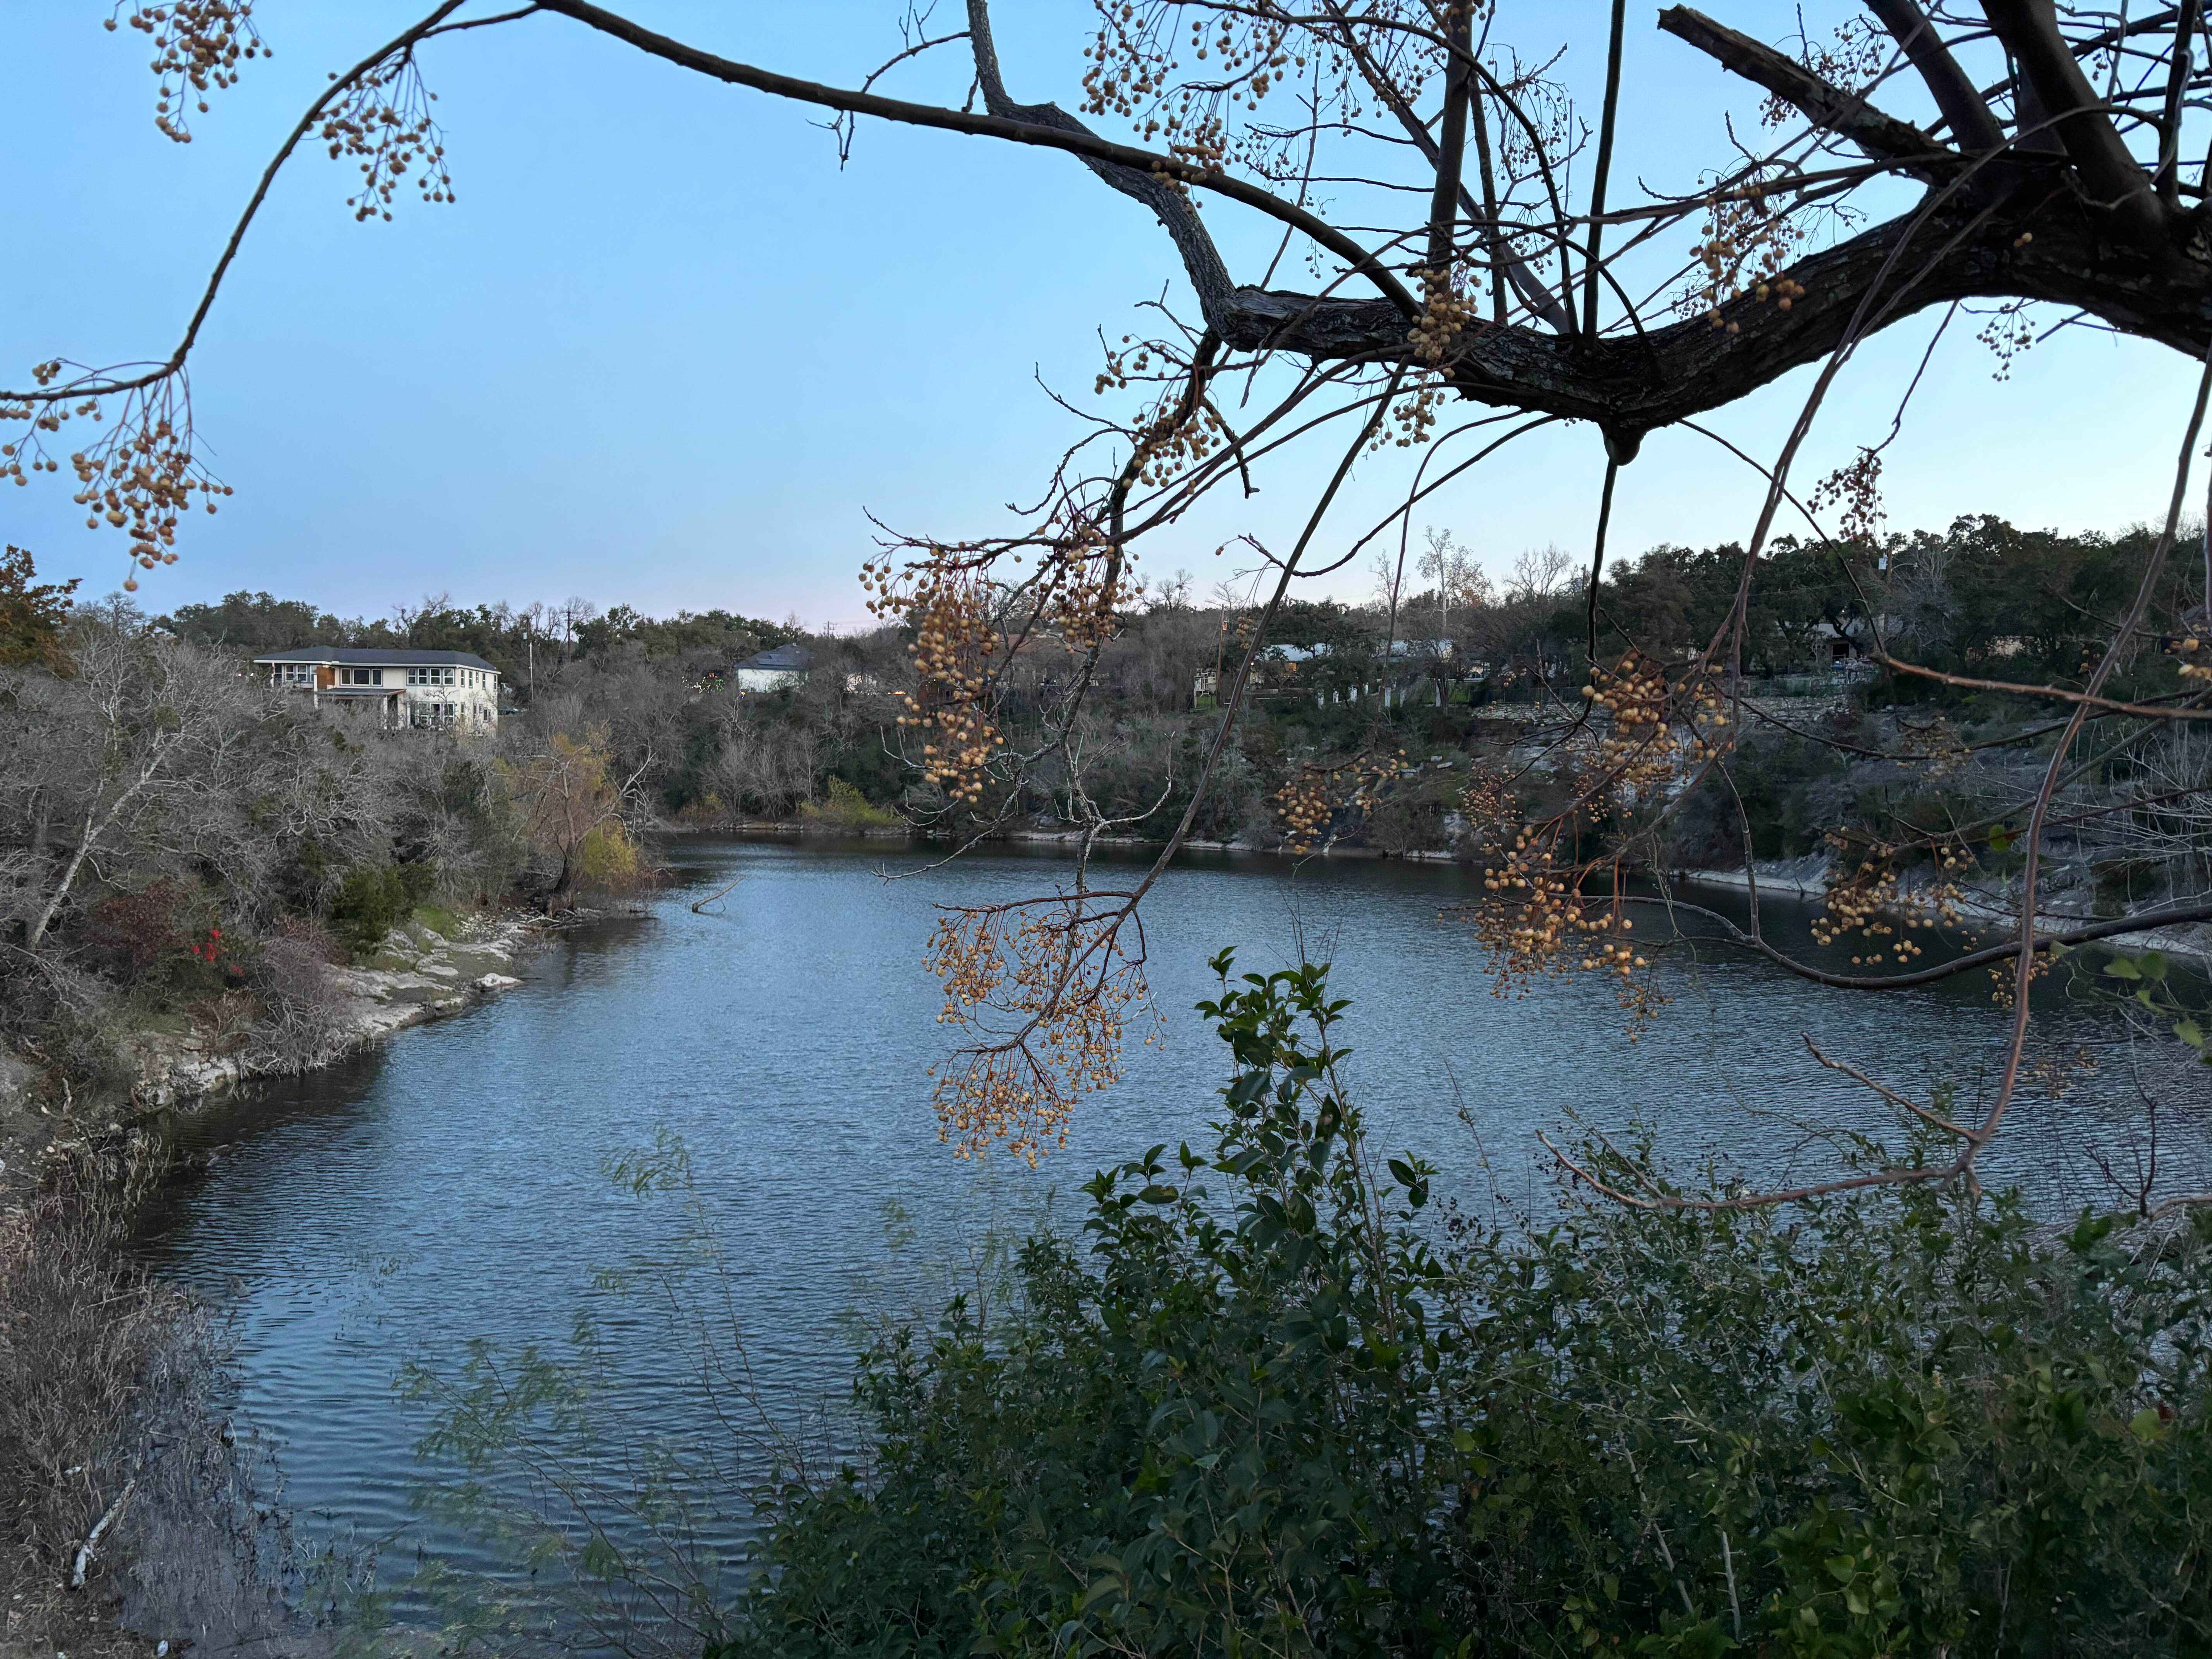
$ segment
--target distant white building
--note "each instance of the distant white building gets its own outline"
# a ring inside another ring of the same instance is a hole
[[[498,725],[501,677],[489,663],[470,653],[437,650],[307,647],[257,656],[253,661],[268,671],[270,684],[307,695],[316,708],[336,709],[386,728],[408,727],[490,732]]]
[[[731,676],[740,695],[778,690],[803,683],[810,675],[814,654],[803,645],[787,644],[759,653],[734,665]]]

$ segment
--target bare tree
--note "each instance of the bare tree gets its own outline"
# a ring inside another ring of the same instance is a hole
[[[97,618],[75,628],[70,641],[76,672],[66,679],[35,669],[10,674],[7,691],[21,724],[9,724],[12,764],[3,784],[12,821],[27,825],[30,872],[22,944],[35,953],[85,876],[100,873],[109,857],[163,851],[219,859],[239,839],[240,787],[250,763],[250,732],[268,700],[211,658],[163,636]]]

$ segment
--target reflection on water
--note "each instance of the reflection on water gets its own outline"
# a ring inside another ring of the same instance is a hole
[[[691,887],[663,894],[647,913],[568,934],[526,967],[520,989],[347,1064],[219,1108],[187,1127],[188,1145],[222,1148],[213,1170],[179,1190],[145,1240],[161,1267],[236,1310],[245,1417],[281,1447],[291,1504],[307,1525],[398,1540],[387,1556],[480,1559],[467,1537],[410,1511],[422,1413],[394,1395],[396,1367],[415,1358],[451,1375],[468,1338],[562,1348],[580,1310],[602,1318],[616,1353],[613,1386],[672,1436],[728,1437],[700,1413],[694,1376],[646,1304],[593,1279],[597,1269],[680,1262],[688,1235],[681,1204],[641,1200],[607,1179],[606,1164],[672,1131],[691,1151],[699,1211],[731,1263],[754,1377],[771,1402],[788,1410],[841,1397],[856,1339],[841,1316],[858,1302],[930,1300],[939,1281],[892,1262],[940,1258],[987,1213],[1022,1217],[1096,1168],[1159,1142],[1200,1141],[1223,1066],[1190,1006],[1212,988],[1206,958],[1232,944],[1244,969],[1327,959],[1351,1010],[1349,1076],[1386,1148],[1413,1147],[1441,1166],[1440,1192],[1536,1207],[1550,1202],[1533,1133],[1577,1113],[1607,1127],[1642,1121],[1678,1166],[1718,1154],[1768,1174],[1829,1167],[1786,1118],[1888,1127],[1873,1101],[1811,1059],[1803,1038],[1915,1091],[1952,1079],[1966,1110],[1997,1060],[2005,1029],[1982,976],[1889,997],[1839,995],[1723,951],[1663,970],[1673,1003],[1633,1045],[1608,990],[1587,980],[1542,983],[1526,997],[1496,997],[1468,930],[1438,915],[1468,884],[1450,868],[1333,862],[1294,876],[1275,860],[1194,861],[1168,875],[1147,908],[1152,983],[1164,1018],[1152,1043],[1132,1048],[1127,1082],[1079,1112],[1067,1147],[1035,1173],[1005,1160],[960,1163],[939,1141],[926,1073],[942,1051],[938,989],[920,966],[936,905],[1024,896],[1065,876],[1065,865],[1018,855],[975,859],[900,883],[879,878],[887,851],[690,841],[670,854]],[[2088,1116],[2127,1115],[2120,1090],[2100,1079],[2064,1105],[2025,1101],[2008,1153],[2015,1174],[2032,1153],[2046,1204],[2079,1197],[2075,1162],[2051,1155]],[[692,914],[685,900],[741,872],[745,878],[713,915]],[[2170,1143],[2202,1146],[2201,1125],[2169,1125]]]

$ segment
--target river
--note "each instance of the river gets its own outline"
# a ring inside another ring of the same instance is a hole
[[[1190,1006],[1212,988],[1206,958],[1232,944],[1244,969],[1326,959],[1349,1011],[1350,1079],[1385,1151],[1413,1148],[1441,1166],[1440,1189],[1479,1209],[1500,1201],[1539,1212],[1553,1200],[1534,1133],[1580,1115],[1608,1130],[1643,1121],[1679,1169],[1711,1153],[1766,1175],[1833,1167],[1784,1117],[1887,1127],[1877,1102],[1811,1059],[1803,1036],[1910,1091],[1951,1079],[1969,1111],[2005,1033],[1984,975],[1884,998],[1832,993],[1724,950],[1668,962],[1659,980],[1674,1000],[1634,1044],[1608,989],[1583,977],[1498,999],[1469,928],[1439,912],[1468,894],[1471,878],[1449,866],[1194,856],[1170,871],[1147,906],[1156,1040],[1132,1047],[1126,1080],[1079,1113],[1067,1146],[1035,1171],[1004,1158],[962,1163],[939,1139],[927,1075],[946,1044],[921,953],[938,906],[1030,895],[1066,877],[1064,860],[996,854],[895,882],[880,872],[914,865],[905,848],[694,840],[668,849],[679,878],[642,910],[560,935],[504,996],[324,1072],[224,1102],[184,1125],[185,1150],[216,1154],[212,1167],[178,1182],[152,1218],[143,1247],[162,1273],[199,1290],[234,1320],[240,1422],[276,1451],[300,1533],[311,1543],[378,1544],[403,1617],[432,1616],[409,1576],[426,1560],[468,1574],[504,1571],[477,1528],[419,1508],[425,1480],[453,1472],[453,1455],[417,1456],[430,1407],[394,1389],[403,1364],[452,1383],[474,1339],[495,1344],[510,1377],[520,1349],[569,1354],[580,1316],[601,1333],[605,1441],[588,1455],[595,1477],[623,1479],[641,1424],[700,1482],[733,1484],[760,1473],[759,1455],[716,1413],[748,1389],[781,1427],[817,1421],[842,1398],[858,1337],[853,1315],[931,1307],[990,1226],[1022,1224],[1068,1197],[1093,1169],[1160,1142],[1203,1144],[1223,1055]],[[2091,1079],[2064,1104],[2025,1100],[1997,1173],[2033,1168],[2045,1205],[2069,1206],[2088,1191],[2072,1124],[2130,1116],[2119,1079]],[[741,1324],[749,1372],[709,1401],[685,1330],[704,1308]],[[689,1188],[636,1194],[608,1167],[669,1134],[690,1150]],[[701,1518],[710,1543],[733,1547],[744,1524],[736,1510]],[[744,880],[708,915],[688,902],[738,874]],[[696,1273],[702,1242],[720,1249],[725,1276]],[[710,1475],[684,1460],[731,1453]],[[2201,1124],[2168,1133],[2202,1146]]]

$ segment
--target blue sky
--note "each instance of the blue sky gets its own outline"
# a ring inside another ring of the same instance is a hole
[[[1171,250],[1148,216],[1064,157],[871,124],[843,171],[813,112],[684,75],[556,18],[437,42],[428,58],[459,201],[440,208],[404,198],[392,223],[356,224],[343,205],[348,168],[311,149],[283,174],[202,339],[193,384],[204,450],[236,494],[216,519],[195,518],[178,564],[144,579],[155,609],[248,586],[372,615],[441,589],[465,603],[583,596],[657,612],[714,607],[851,625],[866,614],[854,574],[871,549],[869,511],[901,527],[957,538],[1006,528],[1005,502],[1034,494],[1077,428],[1036,382],[1088,398],[1098,344],[1136,325],[1138,301],[1183,291]],[[100,29],[101,4],[15,6],[1,70],[0,364],[9,384],[46,356],[105,362],[166,353],[268,153],[324,80],[416,14],[381,0],[264,0],[258,20],[278,55],[216,98],[187,148],[157,135],[143,36]],[[1893,525],[1911,528],[1973,510],[2062,528],[2112,527],[2161,510],[2194,367],[2167,351],[2074,331],[2021,359],[2002,386],[1963,319],[1931,368],[1886,473]],[[1447,526],[1500,573],[1529,545],[1586,546],[1602,458],[1591,429],[1568,427],[1503,452],[1416,518]],[[634,0],[631,15],[728,55],[852,85],[897,46],[893,0]],[[1723,112],[1747,106],[1723,76],[1632,9],[1621,174],[1679,187],[1723,152]],[[1743,537],[1759,505],[1758,479],[1698,437],[1656,434],[1620,483],[1615,550]],[[1015,95],[1074,104],[1091,8],[1080,0],[1000,0],[999,36]],[[1818,475],[1887,428],[1897,387],[1933,326],[1932,313],[1869,347],[1850,370],[1800,476]],[[122,556],[51,483],[0,494],[0,534],[100,592],[125,574]],[[1309,462],[1167,535],[1149,568],[1224,575],[1215,544],[1241,529],[1282,538],[1308,497]],[[1566,41],[1571,82],[1599,69],[1604,5],[1502,0],[1501,37]],[[1712,421],[1752,452],[1771,458],[1804,389],[1803,373]],[[1262,268],[1274,238],[1237,209],[1206,210],[1240,279]],[[968,82],[954,49],[902,73],[892,90],[958,102]],[[1401,478],[1395,453],[1362,467],[1340,523],[1364,525]],[[1763,36],[1790,28],[1794,8],[1734,0],[1717,12]]]

